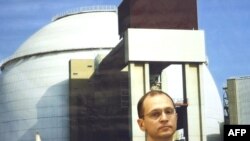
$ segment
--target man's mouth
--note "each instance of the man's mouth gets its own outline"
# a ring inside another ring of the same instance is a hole
[[[161,126],[160,125],[159,130],[167,130],[171,128],[171,126],[163,125],[165,126]]]

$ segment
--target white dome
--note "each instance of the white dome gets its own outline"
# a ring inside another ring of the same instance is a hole
[[[50,23],[37,32],[21,45],[21,47],[7,60],[1,66],[2,72],[0,76],[0,138],[4,141],[17,141],[22,140],[24,141],[33,140],[37,130],[44,140],[51,141],[59,140],[62,141],[69,141],[69,102],[69,59],[94,59],[99,54],[108,54],[111,49],[119,42],[118,27],[118,17],[116,7],[99,7],[93,11],[82,11],[69,15],[65,15]]]
[[[219,92],[215,84],[215,82],[210,72],[206,66],[204,64],[203,71],[203,75],[204,75],[203,79],[204,81],[202,82],[204,87],[204,91],[205,111],[205,127],[208,141],[219,141],[221,140],[223,135],[221,131],[224,123],[224,114],[223,105],[220,97]]]
[[[27,56],[31,56],[34,54],[42,54],[52,52],[57,52],[64,51],[89,49],[100,48],[114,48],[119,41],[118,30],[118,23],[117,8],[114,6],[98,6],[96,7],[84,8],[85,11],[79,11],[68,13],[56,18],[50,23],[38,31],[34,34],[19,47],[14,54],[3,63],[4,64],[9,61],[17,58]]]

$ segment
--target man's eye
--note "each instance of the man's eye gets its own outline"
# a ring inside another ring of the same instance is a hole
[[[159,117],[161,114],[161,112],[153,112],[152,114],[151,112],[151,117]]]
[[[166,109],[165,112],[167,115],[170,115],[174,113],[174,110],[172,109]]]

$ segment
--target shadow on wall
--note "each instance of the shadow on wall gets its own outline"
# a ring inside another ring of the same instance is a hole
[[[94,82],[92,80],[91,84],[94,83],[94,87],[90,90],[82,89],[80,93],[76,92],[76,97],[72,99],[76,101],[76,105],[70,105],[72,96],[70,96],[69,89],[69,81],[67,80],[55,84],[48,88],[44,94],[36,94],[41,96],[36,98],[36,102],[30,109],[34,110],[33,117],[25,122],[32,125],[27,127],[19,141],[34,141],[36,133],[39,133],[42,141],[68,141],[72,138],[75,141],[79,141],[83,139],[90,139],[87,141],[101,141],[105,140],[114,141],[125,141],[130,140],[129,110],[128,112],[129,104],[129,97],[127,91],[128,86],[127,81],[127,73],[122,74],[120,73],[116,74],[112,73],[113,74],[97,76]],[[78,87],[84,88],[83,84]],[[121,103],[125,101],[125,105]],[[35,93],[29,92],[33,94]]]
[[[28,128],[22,137],[21,137],[20,141],[36,140],[35,139],[36,132],[37,133],[39,133],[42,141],[69,141],[69,118],[68,113],[69,115],[68,108],[68,80],[65,80],[52,86],[48,88],[46,92],[40,98],[37,103],[34,107],[30,108],[36,110],[37,114],[37,118],[32,119],[31,120],[26,122],[34,122],[35,124],[29,130]]]
[[[129,113],[129,107],[128,84],[128,74],[120,72],[113,72],[109,74],[102,74],[93,76],[90,80],[86,79],[74,79],[70,80],[70,112],[70,141],[80,141],[84,140],[91,141],[101,141],[105,140],[112,141],[126,141],[130,140]]]

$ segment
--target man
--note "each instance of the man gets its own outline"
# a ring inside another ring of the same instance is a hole
[[[151,90],[151,91],[145,94],[139,101],[137,107],[139,119],[137,121],[140,128],[140,129],[146,133],[146,140],[149,141],[173,141],[174,134],[176,130],[177,126],[177,114],[176,112],[174,103],[171,97],[167,94],[162,91],[158,90]]]

